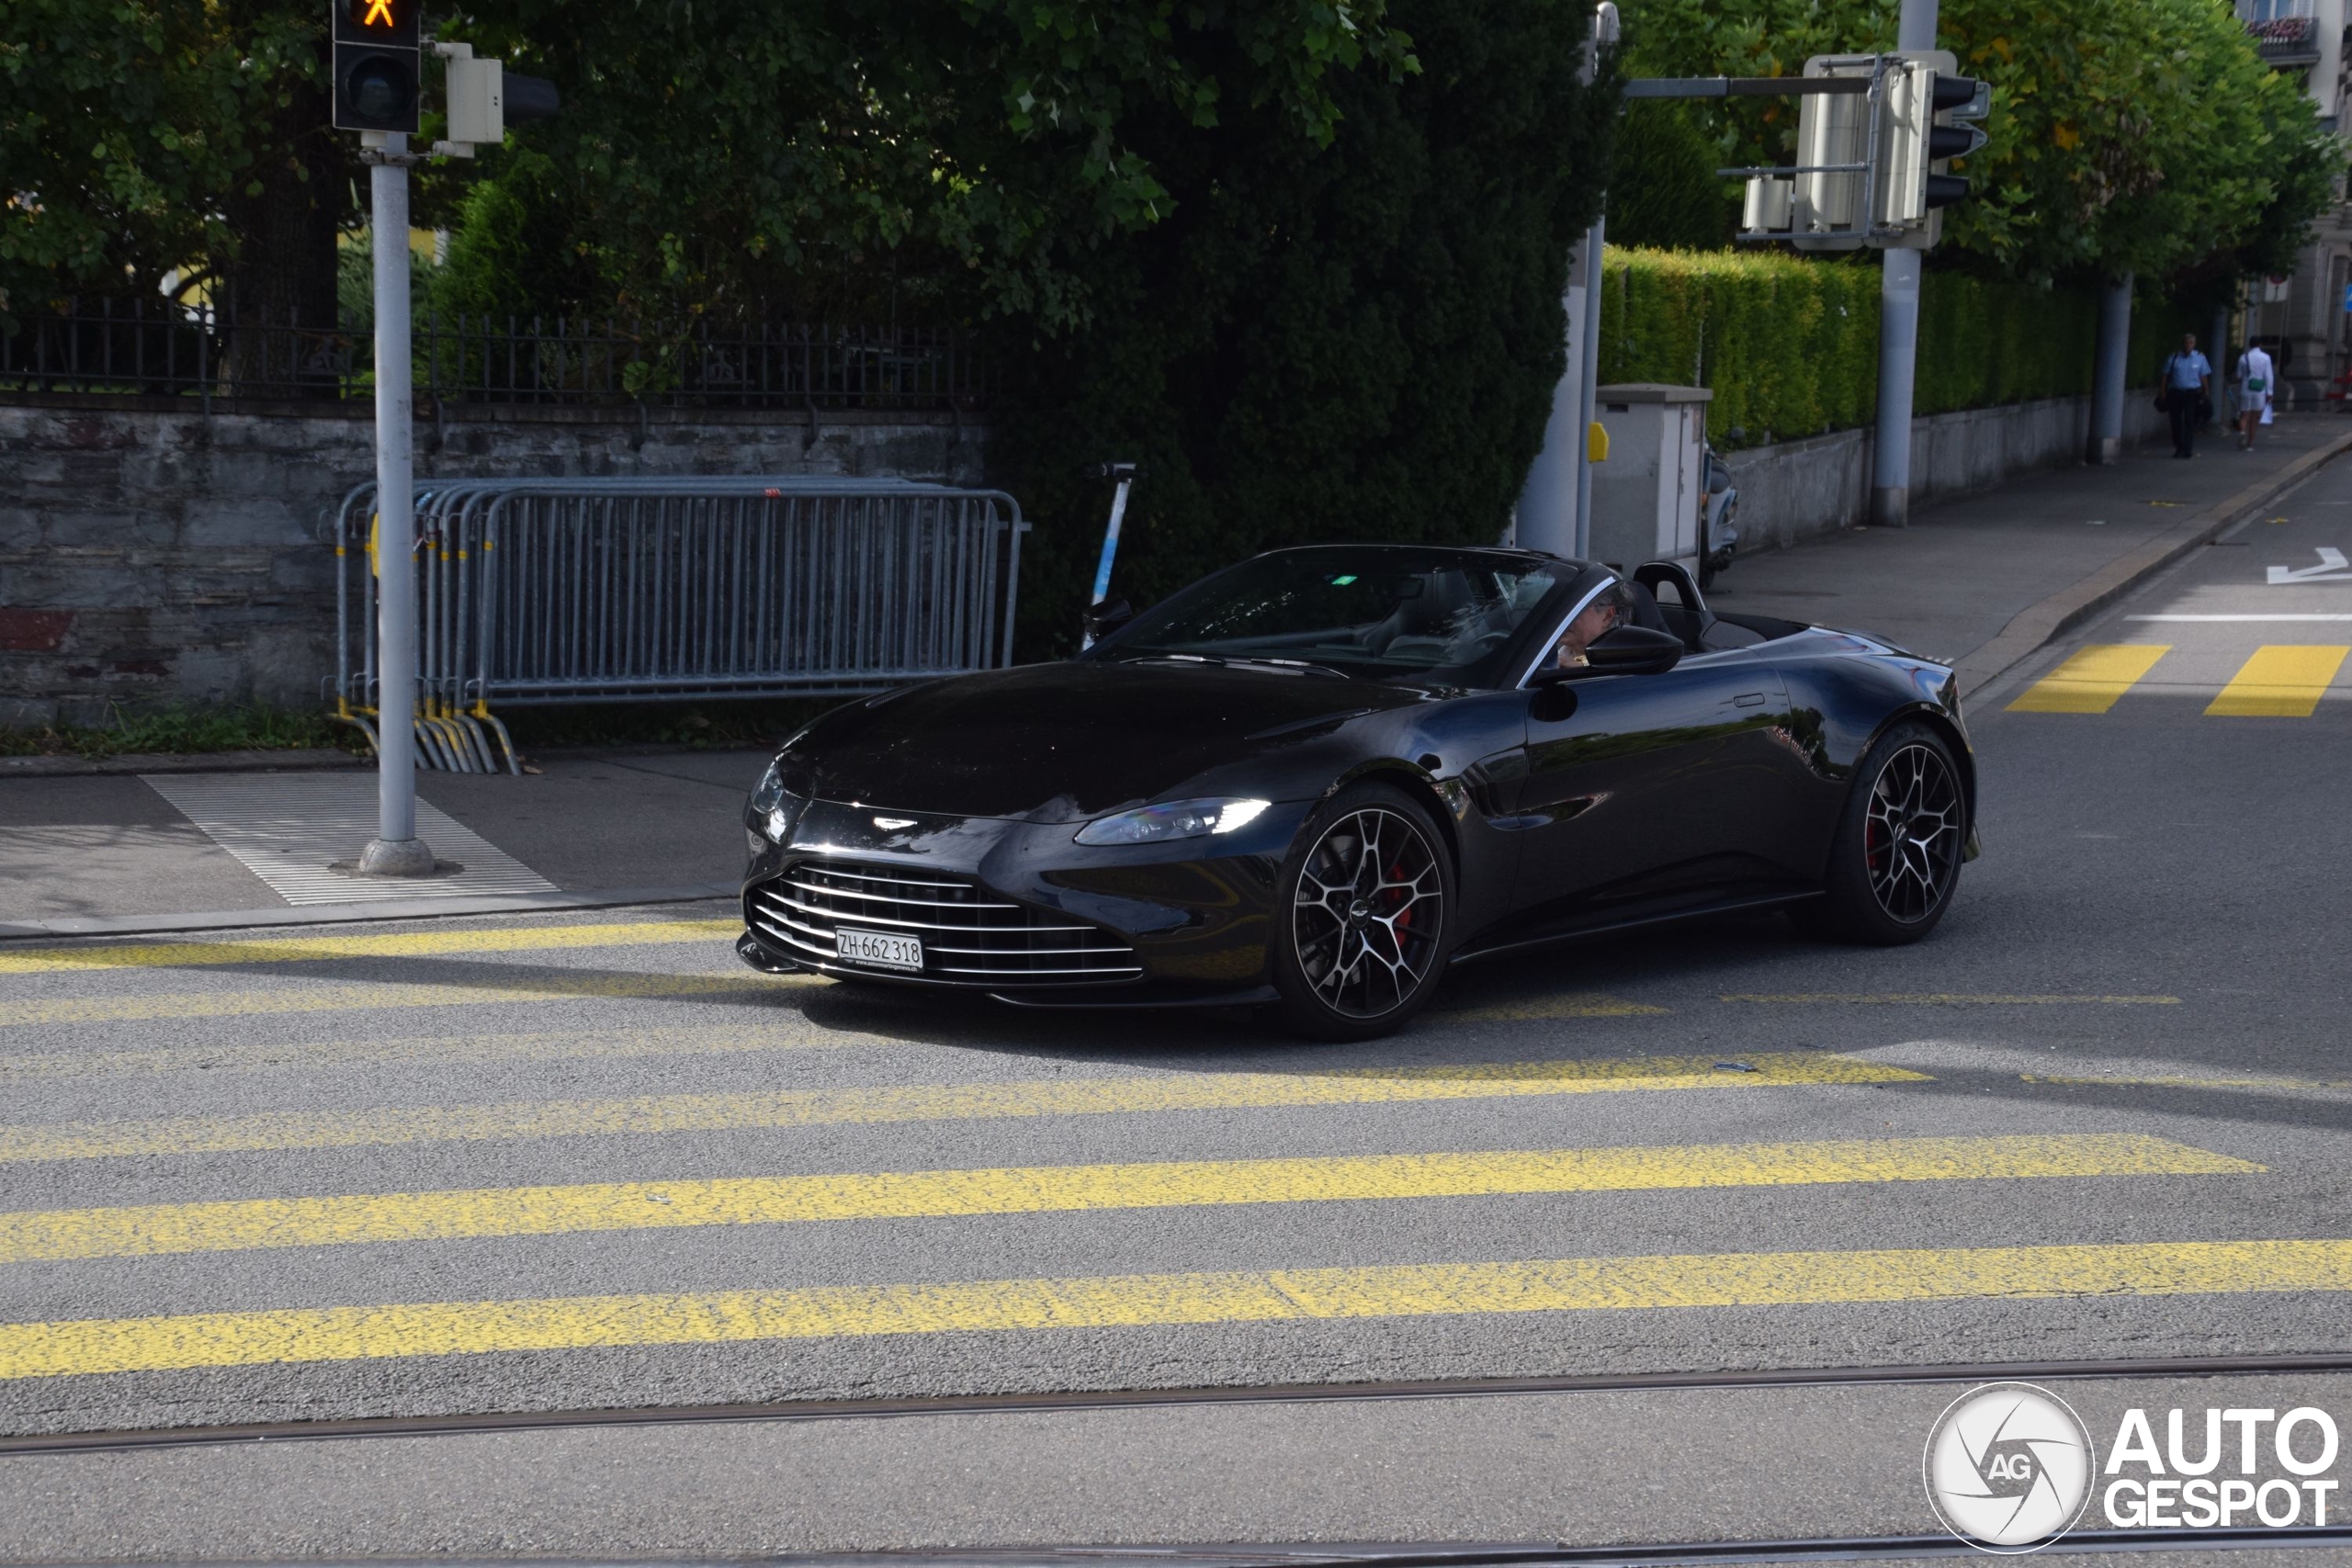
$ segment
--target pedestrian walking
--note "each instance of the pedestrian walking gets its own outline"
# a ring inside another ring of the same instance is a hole
[[[2180,348],[2165,359],[2157,402],[2168,414],[2176,458],[2192,458],[2195,432],[2209,410],[2212,367],[2198,348],[2194,333],[2184,334]]]
[[[2271,356],[2256,342],[2244,350],[2237,364],[2237,402],[2240,427],[2239,448],[2248,452],[2254,447],[2257,424],[2269,423],[2269,411],[2276,386],[2276,372]]]

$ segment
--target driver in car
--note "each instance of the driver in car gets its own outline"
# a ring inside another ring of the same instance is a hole
[[[1622,585],[1613,584],[1600,592],[1572,619],[1555,648],[1555,666],[1565,669],[1586,668],[1590,663],[1586,650],[1595,639],[1614,627],[1629,621],[1630,604]]]

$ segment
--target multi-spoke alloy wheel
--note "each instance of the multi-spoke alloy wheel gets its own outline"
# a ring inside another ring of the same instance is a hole
[[[1956,889],[1969,836],[1968,807],[1962,768],[1945,737],[1923,722],[1901,723],[1877,741],[1862,760],[1838,829],[1821,900],[1792,910],[1804,928],[1873,945],[1917,942],[1939,923]]]
[[[1434,831],[1418,809],[1388,789],[1377,788],[1343,796],[1318,824],[1292,879],[1290,949],[1278,970],[1293,1020],[1322,1033],[1361,1037],[1396,1026],[1426,997],[1443,956],[1449,870]]]
[[[1886,759],[1871,788],[1864,836],[1864,856],[1871,892],[1886,916],[1906,924],[1921,921],[1939,908],[1961,863],[1963,832],[1962,795],[1951,767],[1940,750],[1914,742],[1901,747]]]

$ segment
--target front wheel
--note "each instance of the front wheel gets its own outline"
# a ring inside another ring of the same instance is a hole
[[[1312,816],[1284,865],[1280,886],[1273,970],[1283,1020],[1295,1032],[1321,1040],[1363,1040],[1390,1032],[1416,1014],[1434,992],[1446,954],[1454,893],[1453,871],[1436,824],[1426,809],[1398,788],[1366,783],[1344,790]]]
[[[1922,724],[1897,725],[1872,746],[1858,771],[1833,843],[1824,900],[1809,908],[1807,923],[1847,941],[1873,945],[1899,945],[1919,941],[1939,924],[1956,890],[1967,833],[1967,806],[1958,764],[1942,737]]]

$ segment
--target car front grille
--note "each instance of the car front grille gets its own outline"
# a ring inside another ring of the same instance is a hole
[[[835,933],[843,929],[915,937],[922,943],[923,964],[920,976],[906,970],[904,976],[989,988],[1104,983],[1136,979],[1143,972],[1133,949],[1107,931],[1051,910],[1017,903],[966,876],[887,864],[806,860],[788,864],[779,875],[751,889],[746,918],[759,937],[785,953],[844,972],[888,976],[893,971],[848,964],[839,957]]]

